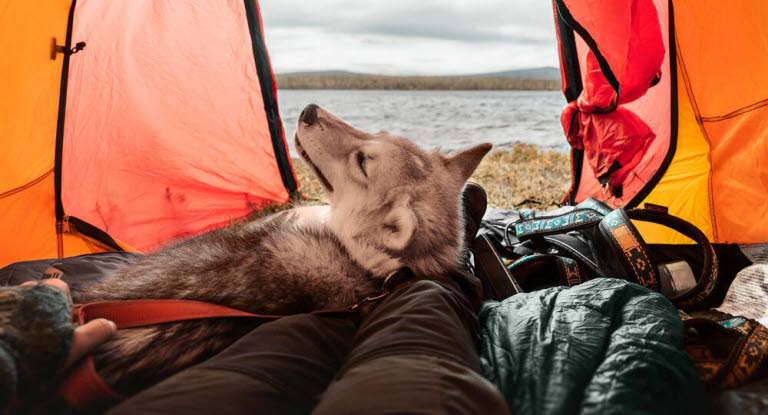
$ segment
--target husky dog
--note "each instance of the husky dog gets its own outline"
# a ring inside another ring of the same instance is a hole
[[[312,103],[301,113],[295,140],[296,149],[318,177],[328,195],[329,205],[291,209],[256,221],[237,224],[179,242],[144,257],[136,263],[123,268],[107,280],[85,289],[76,301],[80,303],[108,300],[143,299],[185,299],[211,302],[258,314],[293,314],[351,305],[379,291],[386,277],[405,267],[422,277],[441,275],[461,265],[464,223],[460,213],[460,190],[492,145],[483,144],[453,155],[423,151],[407,139],[386,133],[368,134],[355,129]],[[97,370],[117,392],[129,395],[181,369],[213,355],[253,328],[256,323],[237,319],[205,319],[121,330],[93,354]]]

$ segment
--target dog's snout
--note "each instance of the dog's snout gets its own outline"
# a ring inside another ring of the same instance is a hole
[[[311,125],[316,121],[318,116],[317,111],[319,106],[315,104],[308,104],[301,113],[299,118],[300,122],[303,122],[309,125]]]

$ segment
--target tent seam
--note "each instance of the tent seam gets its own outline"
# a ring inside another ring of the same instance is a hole
[[[715,243],[719,242],[718,230],[714,204],[712,180],[713,176],[712,149],[712,144],[705,128],[703,122],[690,82],[689,76],[684,61],[683,55],[679,43],[679,38],[675,35],[675,43],[677,52],[677,57],[680,64],[679,66],[687,94],[692,107],[693,112],[703,137],[707,142],[709,149],[707,153],[707,158],[709,166],[708,183],[708,194],[710,215],[710,219],[712,223],[713,233],[713,238]]]
[[[0,199],[8,197],[23,191],[34,186],[42,181],[54,172],[54,167],[53,167],[35,179],[21,186],[19,186],[6,192],[0,194]]]
[[[744,114],[750,112],[757,110],[765,106],[768,106],[768,98],[755,102],[749,105],[743,107],[721,116],[702,117],[702,122],[717,122],[722,121],[736,117]]]

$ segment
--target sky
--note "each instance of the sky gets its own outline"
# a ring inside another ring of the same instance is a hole
[[[395,75],[444,75],[480,73],[545,66],[558,66],[552,6],[549,0],[261,0],[260,4],[266,41],[273,68],[276,73],[335,70]]]

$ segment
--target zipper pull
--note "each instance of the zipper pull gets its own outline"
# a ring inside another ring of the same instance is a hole
[[[78,42],[75,47],[70,49],[63,45],[57,45],[55,36],[52,40],[51,48],[51,52],[50,56],[52,60],[56,60],[56,54],[61,53],[65,55],[71,55],[76,53],[84,49],[87,44],[84,42]]]

